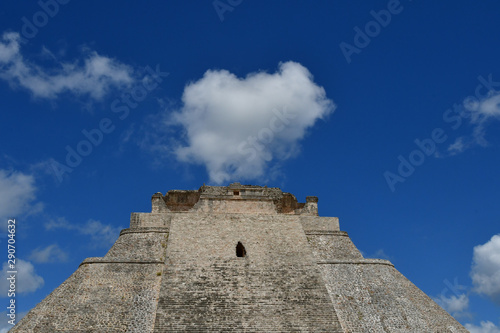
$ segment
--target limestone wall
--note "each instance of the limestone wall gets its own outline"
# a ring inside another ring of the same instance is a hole
[[[230,213],[253,214],[277,214],[276,206],[272,200],[253,200],[231,199],[226,199],[222,200],[216,199],[202,199],[193,207],[193,211],[204,213]]]
[[[104,257],[86,259],[72,275],[23,318],[11,331],[44,333],[63,332],[230,332],[453,332],[467,332],[462,326],[400,273],[386,260],[364,259],[345,231],[340,231],[338,217],[317,217],[317,197],[308,197],[306,204],[298,203],[295,197],[276,188],[243,185],[236,183],[226,187],[203,187],[198,191],[170,191],[166,198],[159,192],[152,197],[152,213],[131,213],[130,229],[122,230],[120,237]]]
[[[122,232],[119,238],[104,258],[87,258],[73,274],[22,319],[10,332],[52,333],[57,332],[133,332],[142,333],[152,332],[163,270],[165,253],[168,239],[168,228],[144,228],[132,230],[127,229]]]
[[[300,216],[300,222],[305,233],[311,232],[334,231],[340,231],[339,224],[339,219],[336,217],[329,217],[307,216]]]
[[[297,216],[284,215],[198,214],[185,215],[179,214],[172,218],[166,263],[156,318],[155,332],[187,331],[206,332],[238,331],[253,332],[289,332],[293,331],[316,332],[341,332],[332,304]],[[246,257],[236,257],[236,244],[242,242],[246,250]]]
[[[118,258],[140,260],[144,260],[155,259],[164,261],[165,252],[167,247],[168,233],[168,228],[154,227],[147,227],[149,228],[131,229],[125,229],[121,231],[120,236],[105,256],[106,259],[114,258]]]
[[[242,185],[239,183],[234,183],[227,186],[203,186],[196,190],[171,190],[167,192],[165,196],[158,192],[152,198],[152,213],[177,212],[196,212],[194,211],[217,213],[228,213],[287,214],[319,215],[317,207],[318,198],[311,196],[306,198],[307,203],[299,203],[294,195],[290,193],[283,192],[278,188],[271,188],[259,186],[247,185]]]
[[[162,263],[154,264],[130,263],[96,263],[81,265],[77,271],[45,299],[13,328],[10,332],[29,332],[42,333],[65,332],[136,332],[146,333],[152,331],[161,277],[163,267]]]
[[[132,229],[136,228],[155,227],[160,227],[169,228],[171,219],[176,214],[168,213],[131,213],[130,228]]]
[[[339,260],[362,259],[364,258],[352,242],[347,233],[343,231],[306,231],[306,235],[313,253],[318,262],[324,261]]]
[[[399,332],[403,333],[438,332],[468,332],[458,322],[407,279],[386,261],[366,260],[332,263],[319,265],[322,269],[326,284],[342,326],[345,332]]]

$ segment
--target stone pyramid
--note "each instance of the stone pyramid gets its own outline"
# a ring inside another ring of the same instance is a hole
[[[306,203],[299,203],[294,196],[279,189],[234,183],[228,186],[203,186],[197,191],[171,190],[164,197],[160,192],[152,196],[152,213],[132,213],[130,227],[121,231],[119,238],[105,256],[85,259],[71,276],[25,316],[11,331],[44,333],[65,332],[365,332],[468,332],[458,322],[400,273],[386,260],[363,258],[345,231],[340,231],[338,217],[318,217],[317,197],[307,197]]]

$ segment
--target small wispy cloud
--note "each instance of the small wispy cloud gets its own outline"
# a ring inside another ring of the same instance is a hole
[[[470,97],[465,100],[460,107],[462,108],[461,113],[463,117],[469,121],[473,128],[472,133],[468,136],[460,136],[446,149],[450,155],[455,155],[461,153],[474,146],[487,146],[488,142],[486,139],[486,129],[489,122],[500,119],[500,92],[496,91],[490,91],[488,95],[479,99]]]
[[[469,315],[466,312],[469,306],[469,298],[466,294],[454,295],[447,296],[442,294],[437,297],[433,300],[440,305],[444,309],[449,313],[455,317],[459,317]]]
[[[173,112],[169,107],[164,114],[152,120],[157,134],[142,146],[151,148],[158,154],[172,154],[181,162],[196,164],[205,166],[211,182],[221,183],[236,179],[259,179],[268,175],[273,165],[297,155],[300,150],[300,141],[317,120],[325,117],[335,110],[335,104],[326,97],[325,90],[314,82],[312,75],[305,67],[298,63],[291,61],[279,64],[277,72],[271,74],[264,72],[251,73],[242,79],[226,70],[208,70],[201,79],[186,85],[182,98],[183,106]],[[183,142],[172,141],[172,128],[182,128]]]
[[[490,321],[481,321],[479,326],[472,324],[465,324],[465,328],[471,333],[500,333],[500,328]]]
[[[62,62],[56,61],[56,68],[46,69],[25,59],[21,53],[20,36],[17,32],[5,32],[0,39],[0,78],[6,81],[13,87],[21,87],[31,92],[33,96],[39,98],[54,99],[64,93],[70,93],[78,96],[86,95],[95,100],[100,100],[114,88],[127,88],[135,81],[132,68],[114,59],[100,55],[94,51],[87,51],[83,58],[72,62]],[[56,58],[50,51],[44,48],[42,54]]]
[[[393,258],[386,253],[385,252],[383,249],[379,249],[373,253],[369,254],[365,253],[366,252],[361,251],[361,254],[366,258],[380,259],[389,260],[393,260]]]
[[[101,222],[96,220],[90,219],[84,224],[75,224],[71,223],[64,218],[56,218],[58,219],[53,219],[44,224],[45,229],[49,230],[58,229],[73,230],[83,235],[87,235],[91,237],[92,243],[96,246],[108,247],[114,243],[118,237],[122,227],[116,227],[109,225],[104,224]]]
[[[39,247],[33,250],[29,256],[28,259],[36,263],[45,263],[60,262],[64,262],[68,260],[68,254],[61,249],[57,244],[52,244],[43,248]]]
[[[466,148],[467,147],[465,143],[464,142],[464,137],[458,137],[453,144],[450,145],[447,150],[450,155],[455,155],[460,153],[463,152]]]

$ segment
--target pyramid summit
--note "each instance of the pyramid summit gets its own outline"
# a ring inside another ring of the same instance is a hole
[[[468,332],[464,327],[394,268],[390,261],[378,259],[365,259],[352,242],[347,233],[340,230],[338,217],[318,217],[318,197],[310,196],[301,204],[294,195],[274,188],[233,183],[228,186],[203,186],[198,190],[173,190],[152,195],[152,212],[131,214],[130,228],[122,230],[118,239],[105,256],[85,259],[74,273],[23,318],[10,332],[156,332],[439,332]]]

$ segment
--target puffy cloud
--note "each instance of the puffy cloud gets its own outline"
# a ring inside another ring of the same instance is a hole
[[[454,316],[458,316],[463,315],[468,308],[469,304],[469,299],[466,294],[462,294],[458,296],[452,295],[448,297],[442,294],[435,298],[434,297],[434,301],[442,307],[448,312]]]
[[[20,49],[20,35],[14,32],[4,33],[0,41],[0,78],[5,80],[12,86],[19,86],[28,90],[36,97],[52,99],[63,93],[68,92],[78,95],[88,95],[94,99],[98,100],[105,96],[113,87],[122,88],[130,86],[134,81],[132,69],[114,59],[100,55],[95,52],[88,52],[83,60],[72,63],[59,63],[57,68],[49,71],[24,59]]]
[[[68,259],[68,255],[56,244],[52,244],[44,248],[39,247],[33,250],[30,255],[29,259],[36,263],[62,262],[66,261]]]
[[[500,333],[500,328],[498,327],[493,323],[489,321],[481,321],[479,326],[478,326],[471,324],[465,324],[466,329],[471,333]]]
[[[16,293],[23,294],[33,292],[38,289],[44,285],[44,281],[42,277],[36,274],[34,267],[30,262],[17,258],[16,259]],[[12,270],[9,267],[7,262],[5,262],[1,271],[0,272],[0,288],[1,292],[0,297],[7,297],[7,290],[9,290],[9,280],[6,279],[11,275],[7,272]]]
[[[45,227],[47,230],[58,229],[75,230],[81,234],[90,236],[93,242],[96,246],[100,246],[107,247],[115,242],[122,228],[123,227],[114,227],[110,225],[106,225],[97,220],[89,219],[85,224],[81,225],[77,225],[69,223],[66,219],[62,218],[57,219],[46,222]]]
[[[334,103],[326,97],[325,90],[314,82],[311,73],[301,64],[292,61],[279,64],[278,72],[271,74],[264,72],[250,73],[243,79],[225,70],[208,70],[201,79],[186,86],[182,98],[183,106],[168,118],[166,132],[173,125],[181,125],[185,133],[186,144],[179,144],[172,149],[166,143],[155,147],[157,151],[172,151],[179,161],[204,165],[212,182],[222,183],[232,179],[257,179],[263,177],[269,170],[271,161],[283,161],[297,154],[299,150],[299,141],[304,137],[306,130],[313,126],[318,119],[322,119],[333,111],[335,107]]]
[[[35,178],[31,175],[15,171],[4,170],[0,169],[0,219],[4,220],[8,218],[14,218],[23,215],[28,215],[36,212],[42,209],[42,203],[35,203],[36,194]]]
[[[475,246],[473,252],[473,263],[470,275],[471,275],[472,281],[474,285],[474,291],[480,294],[483,294],[491,298],[495,303],[500,305],[500,234],[493,236],[489,241],[484,244]]]

